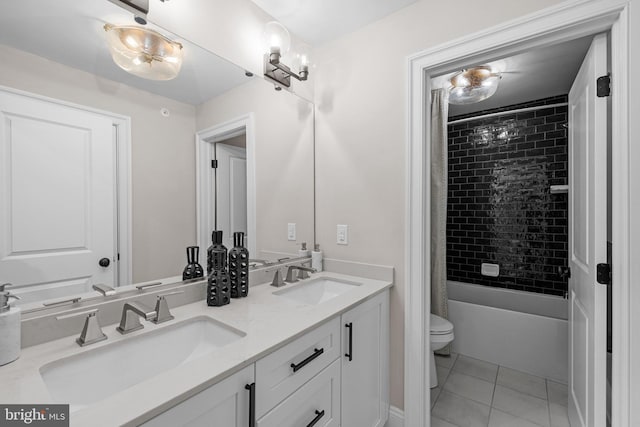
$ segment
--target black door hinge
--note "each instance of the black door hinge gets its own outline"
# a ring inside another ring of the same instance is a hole
[[[214,170],[215,169],[218,167],[218,161],[214,159],[215,160],[211,160],[211,166]]]
[[[120,253],[117,253],[117,261],[121,260],[120,259]]]
[[[610,96],[611,91],[610,86],[611,79],[609,74],[607,74],[607,75],[599,77],[597,80],[597,96],[600,97],[605,97]]]
[[[571,276],[571,272],[570,267],[566,266],[560,266],[557,268],[557,272],[560,277],[565,280],[569,279]]]
[[[601,284],[610,285],[611,283],[611,268],[609,264],[605,263],[599,263],[601,264],[597,264],[597,282]]]

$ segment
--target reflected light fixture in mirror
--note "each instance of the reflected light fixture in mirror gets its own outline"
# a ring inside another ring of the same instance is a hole
[[[152,80],[172,80],[180,73],[183,57],[183,46],[178,42],[173,41],[153,30],[141,27],[131,26],[116,26],[107,23],[104,27],[107,35],[107,42],[113,60],[122,69],[136,76]]]
[[[275,21],[271,21],[265,25],[265,30],[263,36],[264,44],[266,52],[264,56],[264,74],[271,79],[283,86],[287,87],[291,87],[291,76],[300,81],[307,80],[309,69],[309,57],[308,52],[297,52],[294,56],[297,60],[299,71],[297,75],[290,67],[281,62],[282,57],[288,53],[291,45],[291,39],[288,30],[281,24]]]
[[[492,71],[489,66],[485,65],[463,70],[453,75],[449,81],[450,83],[449,104],[464,105],[479,102],[492,96],[497,90],[501,75],[500,73]]]

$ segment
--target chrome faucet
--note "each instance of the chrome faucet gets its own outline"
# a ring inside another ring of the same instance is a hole
[[[107,337],[103,332],[98,322],[97,315],[98,309],[89,310],[56,317],[56,320],[62,320],[82,316],[87,316],[85,320],[81,334],[76,340],[77,344],[83,347],[95,343],[108,339]]]
[[[184,291],[174,291],[158,295],[155,308],[156,316],[152,321],[157,324],[165,322],[174,319],[174,316],[170,312],[166,297],[174,295],[182,294]]]
[[[154,310],[142,303],[133,301],[124,304],[120,324],[116,329],[122,334],[126,334],[144,328],[140,321],[140,317],[157,324],[165,322],[175,318],[170,312],[166,297],[183,293],[183,291],[174,291],[157,295],[156,305]]]
[[[124,304],[120,324],[116,329],[122,334],[126,334],[143,328],[143,326],[140,322],[140,317],[141,317],[148,321],[153,320],[157,318],[157,311],[139,302],[132,301],[134,302],[128,302]]]
[[[285,284],[282,278],[282,276],[279,269],[276,269],[274,275],[271,285],[271,286],[278,287],[284,286]]]
[[[115,294],[116,293],[115,289],[107,285],[101,284],[95,284],[91,287],[95,290],[100,293],[104,296],[110,296]]]
[[[298,279],[305,279],[309,277],[308,273],[314,273],[318,270],[312,268],[301,266],[292,265],[288,267],[287,274],[285,281],[289,283],[294,283],[298,281]],[[298,274],[296,278],[294,275],[294,270],[298,270]]]

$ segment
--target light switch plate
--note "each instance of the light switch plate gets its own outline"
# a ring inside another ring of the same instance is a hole
[[[296,223],[288,223],[287,233],[287,237],[289,241],[295,241],[296,239]]]
[[[346,245],[348,244],[348,225],[337,225],[337,244]]]

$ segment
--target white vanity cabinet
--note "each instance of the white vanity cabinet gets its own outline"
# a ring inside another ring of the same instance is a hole
[[[389,416],[389,291],[385,290],[348,311],[325,322],[258,360],[253,364],[168,410],[142,425],[163,427],[168,426],[265,427],[383,427]],[[246,388],[253,384],[252,393]]]
[[[251,402],[252,395],[256,393],[250,389],[254,381],[254,366],[253,364],[171,408],[145,423],[141,426],[148,427],[175,427],[179,426],[192,427],[246,427],[250,425],[249,421],[254,410],[251,406],[255,401]]]
[[[332,364],[314,377],[264,416],[258,420],[257,427],[340,427],[340,360],[334,360]]]
[[[388,290],[357,306],[341,316],[342,324],[342,344],[343,352],[341,360],[342,367],[341,380],[342,407],[341,424],[345,427],[383,427],[389,417],[389,292]]]
[[[338,359],[341,351],[340,346],[340,319],[336,317],[259,360],[256,363],[256,417],[259,419],[278,404],[297,390],[334,361]]]

